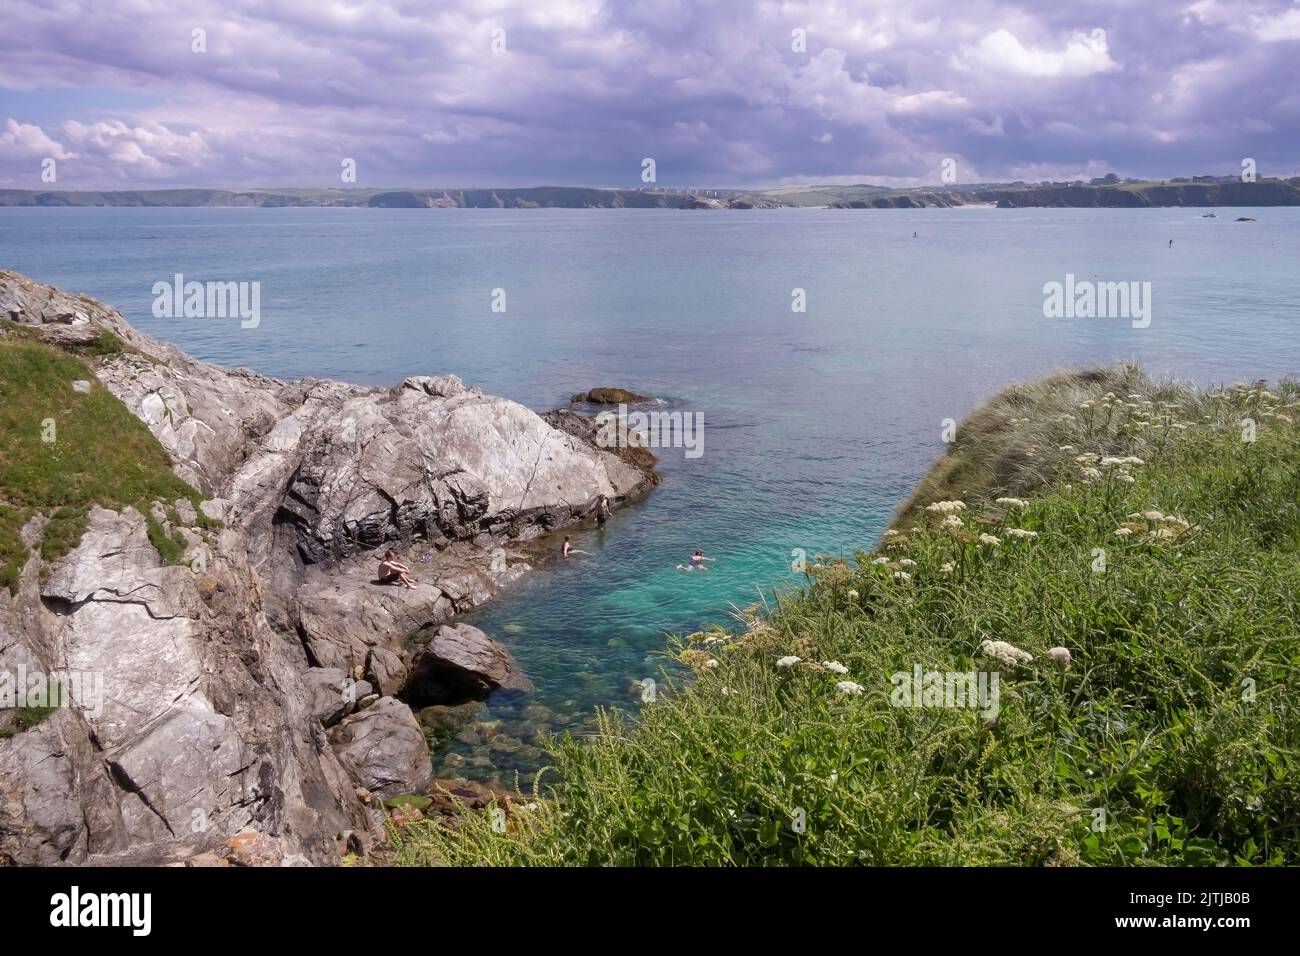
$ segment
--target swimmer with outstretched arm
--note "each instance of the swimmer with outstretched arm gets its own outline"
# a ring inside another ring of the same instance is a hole
[[[707,571],[708,569],[705,562],[717,560],[714,558],[704,556],[701,549],[697,548],[691,557],[689,565],[678,564],[676,569],[688,571],[692,571],[697,568],[703,571]]]

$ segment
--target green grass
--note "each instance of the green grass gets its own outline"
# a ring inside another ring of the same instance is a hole
[[[1147,381],[1131,368],[1064,377],[1004,393],[960,426],[957,447],[937,466],[931,491],[962,485],[994,495],[1011,482],[1029,502],[1023,507],[968,495],[958,529],[924,506],[938,499],[912,501],[878,552],[814,567],[806,588],[746,613],[735,628],[680,640],[673,651],[697,671],[685,687],[628,717],[608,711],[592,739],[552,741],[553,767],[541,776],[535,808],[512,807],[503,833],[488,812],[464,813],[454,829],[429,820],[391,829],[398,863],[409,865],[1271,865],[1300,863],[1300,737],[1294,690],[1300,682],[1300,387],[1241,388],[1208,394]],[[891,676],[922,671],[998,671],[1001,704],[994,721],[967,707],[891,707]],[[1019,668],[997,664],[980,649],[985,640],[1005,641],[1034,656]],[[1033,453],[1020,466],[976,467],[1009,446]],[[1141,457],[1141,466],[1074,460],[1081,453]],[[1062,672],[1047,654],[1053,647],[1067,647],[1074,661]],[[1242,442],[1242,419],[1259,423],[1255,443]],[[840,693],[837,681],[854,681],[862,693]],[[831,660],[848,668],[842,677],[820,665]],[[802,658],[794,667],[776,666],[786,654]],[[1165,517],[1129,517],[1156,509]]]
[[[99,384],[91,368],[80,358],[25,335],[0,335],[0,584],[13,592],[29,552],[17,533],[30,518],[40,513],[48,519],[38,546],[44,561],[51,562],[74,548],[82,536],[92,504],[115,509],[130,505],[148,516],[150,504],[157,499],[168,504],[184,497],[196,506],[203,499],[199,492],[172,473],[170,457],[145,426],[119,400]],[[183,547],[179,537],[168,537],[150,516],[150,537],[166,562],[178,563]],[[101,357],[119,353],[124,345],[107,331],[84,354]],[[89,395],[75,392],[69,383],[79,379],[91,382]]]

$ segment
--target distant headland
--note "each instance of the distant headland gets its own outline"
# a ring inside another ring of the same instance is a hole
[[[918,208],[991,205],[1001,208],[1052,207],[1099,208],[1300,206],[1300,178],[1263,178],[1246,183],[1237,177],[1194,176],[1161,180],[1121,179],[1112,174],[1090,180],[963,184],[894,188],[868,184],[795,186],[760,190],[673,188],[653,186],[630,188],[551,186],[508,188],[189,188],[95,191],[0,189],[0,206],[83,207],[343,207],[366,208],[662,208],[693,210],[765,209],[795,207],[826,207],[835,209]]]

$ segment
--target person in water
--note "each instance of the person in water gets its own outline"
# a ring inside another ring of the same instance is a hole
[[[379,565],[379,579],[381,583],[387,584],[400,583],[409,589],[414,589],[415,585],[410,576],[409,568],[396,560],[395,551],[387,550]]]
[[[562,552],[563,557],[567,559],[573,552],[572,543],[571,545],[570,537],[566,535],[563,541]]]
[[[691,557],[689,565],[678,564],[676,569],[688,571],[688,572],[697,569],[704,571],[708,570],[705,562],[716,560],[716,559],[704,556],[701,549],[697,548]]]
[[[601,495],[596,506],[596,519],[598,527],[603,529],[610,515],[610,508],[608,496]]]

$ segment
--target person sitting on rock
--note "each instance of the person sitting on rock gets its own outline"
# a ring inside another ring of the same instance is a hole
[[[414,589],[415,584],[411,578],[409,568],[396,560],[396,553],[388,549],[379,565],[379,582],[385,584],[401,583],[409,589]]]

